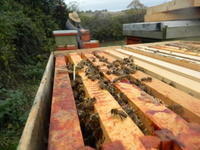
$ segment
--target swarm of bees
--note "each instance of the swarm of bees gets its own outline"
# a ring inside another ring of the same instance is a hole
[[[75,66],[76,80],[73,80],[72,74],[70,74],[71,83],[77,108],[77,113],[79,117],[81,128],[83,132],[84,140],[86,145],[89,145],[95,147],[95,143],[103,143],[103,132],[100,126],[98,113],[94,113],[94,105],[96,101],[96,97],[90,98],[86,97],[82,79],[82,77],[78,75],[78,71],[84,71],[87,78],[91,80],[91,82],[98,80],[97,84],[99,85],[99,89],[104,90],[108,90],[115,99],[124,110],[117,109],[119,108],[114,108],[110,110],[111,115],[113,118],[117,117],[122,120],[126,119],[128,115],[142,131],[146,135],[146,129],[144,125],[133,108],[128,105],[128,100],[125,94],[121,92],[119,92],[115,86],[115,83],[125,80],[129,81],[130,84],[134,84],[143,90],[143,91],[148,92],[147,88],[146,88],[142,82],[151,82],[153,78],[149,77],[142,78],[139,80],[130,80],[130,74],[134,74],[138,70],[145,72],[143,69],[134,64],[134,59],[130,56],[129,58],[125,58],[121,60],[117,60],[112,63],[109,63],[107,58],[101,57],[97,54],[94,55],[97,57],[92,57],[91,60],[93,62],[97,62],[98,60],[105,63],[108,68],[106,72],[107,76],[112,74],[118,76],[111,82],[104,78],[104,74],[98,70],[99,66],[93,66],[89,60],[83,60]],[[74,71],[74,65],[67,64],[67,69],[72,71]],[[145,95],[141,95],[141,97],[145,97]]]

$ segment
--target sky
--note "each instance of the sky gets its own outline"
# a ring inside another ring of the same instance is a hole
[[[119,11],[127,9],[127,6],[133,1],[131,0],[65,0],[65,2],[67,5],[71,2],[75,2],[75,1],[79,4],[78,6],[79,10],[83,11],[90,10],[94,11],[97,10],[103,10],[107,9],[109,11]],[[140,0],[141,3],[148,7],[158,5],[169,1],[171,0]]]

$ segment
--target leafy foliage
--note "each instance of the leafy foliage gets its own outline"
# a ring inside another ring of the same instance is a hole
[[[28,0],[1,0],[0,3],[0,62],[0,111],[0,149],[16,149],[18,142],[29,112],[33,99],[41,78],[49,55],[55,48],[54,38],[51,31],[65,28],[65,22],[67,19],[68,11],[65,6],[63,0],[36,0],[32,1]]]
[[[92,39],[96,39],[102,41],[100,42],[107,40],[105,41],[114,40],[120,40],[124,38],[122,31],[122,28],[123,24],[129,23],[133,23],[140,22],[144,21],[144,18],[145,12],[138,12],[127,10],[125,13],[125,15],[115,16],[114,17],[108,14],[103,14],[100,12],[95,13],[95,15],[91,16],[90,17],[83,14],[81,14],[82,25],[84,28],[88,28],[90,31],[91,40]]]
[[[146,10],[147,7],[141,3],[140,4],[140,0],[134,0],[126,7],[128,8],[132,9],[130,10],[141,11]]]

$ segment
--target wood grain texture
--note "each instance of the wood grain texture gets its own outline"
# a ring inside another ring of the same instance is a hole
[[[116,49],[116,51],[123,53],[127,55],[133,56],[135,58],[144,62],[146,62],[155,66],[157,66],[166,70],[168,70],[184,77],[188,77],[187,78],[195,81],[200,82],[200,72],[183,67],[170,63],[156,59],[146,56],[138,54],[133,52],[127,51],[123,49]]]
[[[199,6],[197,4],[197,0],[173,0],[172,1],[158,5],[150,7],[147,9],[147,13],[148,15],[162,12],[166,12],[175,10],[182,9],[195,6]],[[195,1],[195,3],[193,2]]]
[[[144,62],[137,59],[134,59],[135,64],[143,68],[147,74],[160,80],[165,80],[165,82],[169,84],[169,83],[173,82],[175,84],[176,88],[181,90],[187,93],[189,93],[193,95],[197,98],[200,99],[200,92],[198,87],[200,87],[200,83],[189,79],[176,74],[161,68]],[[115,58],[119,58],[130,57],[127,55],[125,55],[121,53],[115,51],[109,50],[111,51],[105,51],[107,52],[113,56],[117,57]]]
[[[200,19],[200,8],[196,7],[198,8],[190,8],[178,10],[167,12],[156,13],[154,14],[145,15],[145,22],[154,22],[163,21],[180,20],[196,19]]]
[[[103,133],[105,137],[105,143],[110,142],[118,141],[119,139],[125,149],[130,150],[142,149],[146,149],[143,145],[139,139],[139,137],[140,137],[144,136],[142,132],[140,130],[134,123],[131,119],[132,118],[128,117],[122,121],[119,117],[117,117],[113,118],[110,113],[110,110],[114,108],[122,109],[115,99],[112,96],[107,90],[102,90],[99,88],[98,81],[92,81],[85,76],[85,72],[80,70],[79,74],[82,78],[84,86],[86,91],[86,95],[87,95],[91,98],[95,97],[97,101],[94,105],[95,107],[95,112],[97,112],[99,116],[100,120],[101,128],[103,129]],[[79,61],[80,63],[81,59],[79,55],[74,53],[72,54],[70,53],[69,55],[71,62],[75,63]]]
[[[141,89],[140,89],[136,86],[135,85],[124,82],[118,82],[113,84],[118,88],[119,91],[124,93],[129,100],[129,104],[138,111],[140,115],[140,119],[144,120],[148,120],[153,124],[148,124],[147,128],[152,127],[153,127],[152,132],[154,132],[154,130],[167,130],[167,134],[171,134],[171,138],[176,139],[174,144],[172,145],[178,149],[192,149],[196,150],[200,148],[199,141],[200,143],[200,128],[198,128],[198,133],[194,133],[196,132],[194,128],[192,127],[184,120],[176,114],[159,103],[156,103],[152,102],[153,98],[148,96],[148,93],[144,99],[141,98]],[[105,71],[103,71],[105,77],[112,82],[117,76],[113,75],[107,75]],[[85,57],[88,59],[95,65],[92,61],[91,56],[92,55],[86,54],[85,53]],[[105,66],[99,66],[101,70],[105,68]],[[96,53],[100,56],[101,53]],[[188,136],[187,139],[183,139],[187,136]]]
[[[161,81],[154,78],[153,78],[152,82],[142,82],[154,96],[164,101],[165,105],[166,104],[175,110],[175,108],[179,110],[176,110],[178,115],[179,115],[186,120],[190,122],[193,122],[200,123],[200,110],[198,109],[200,106],[200,100],[195,98],[194,97],[171,86]],[[134,74],[131,74],[131,78],[135,80],[139,80],[144,77],[150,77],[150,76],[140,71],[138,71]],[[116,60],[112,57],[103,53],[98,53],[100,57],[105,56],[103,57],[108,58],[109,62],[111,63]]]
[[[171,86],[161,81],[154,78],[152,78],[152,82],[142,82],[154,96],[162,100],[163,100],[166,105],[171,107],[176,113],[189,122],[195,122],[200,124],[200,108],[200,100],[195,98],[194,97]],[[131,78],[135,80],[137,79],[139,80],[144,77],[151,77],[146,74],[140,71],[135,72],[137,73],[131,75]]]
[[[68,73],[66,72],[59,73],[58,70],[61,69],[65,69],[66,67],[66,61],[64,56],[57,56],[59,57],[55,57],[55,69],[54,82],[53,93],[51,111],[50,124],[49,133],[48,146],[48,150],[58,150],[75,149],[84,146],[84,143],[81,130],[80,128],[80,124],[78,116],[72,89],[71,87],[70,80]]]
[[[51,53],[44,73],[39,87],[35,97],[33,105],[30,112],[24,129],[18,146],[17,150],[41,150],[46,149],[45,139],[47,138],[50,109],[51,100],[52,84],[54,65],[53,53]]]
[[[190,59],[177,56],[172,54],[172,56],[169,50],[169,53],[159,52],[163,50],[155,49],[154,49],[155,51],[148,49],[148,47],[133,47],[131,48],[126,48],[126,50],[132,51],[132,52],[147,56],[170,63],[190,69],[198,71],[200,71],[200,62],[195,61]]]

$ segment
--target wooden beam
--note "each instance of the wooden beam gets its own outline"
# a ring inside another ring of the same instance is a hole
[[[199,7],[200,5],[200,0],[195,0],[194,5],[194,6]]]
[[[128,99],[129,104],[134,108],[136,108],[140,117],[143,121],[147,119],[150,123],[148,127],[153,127],[152,132],[153,134],[155,129],[156,130],[162,130],[162,129],[166,130],[167,129],[169,133],[173,133],[172,134],[176,140],[175,144],[173,144],[174,148],[177,149],[196,149],[200,148],[200,145],[197,144],[200,142],[200,133],[196,135],[192,134],[196,131],[192,128],[191,128],[187,122],[171,111],[164,106],[159,103],[154,103],[152,102],[153,98],[148,96],[148,93],[145,98],[146,99],[141,99],[141,92],[143,93],[139,88],[132,84],[122,82],[118,82],[113,84],[118,88],[119,91],[124,93]],[[87,53],[83,53],[83,56],[87,58],[92,63],[96,66],[98,65],[100,70],[105,69],[105,65],[102,69],[100,64],[94,63],[91,58],[95,56]],[[117,76],[113,75],[108,75],[107,76],[106,71],[103,71],[104,76],[109,80],[112,82]],[[186,134],[189,138],[185,139],[183,138]],[[194,135],[188,136],[189,133]],[[96,54],[99,55],[99,53]],[[196,146],[198,147],[193,147]]]
[[[57,56],[62,55],[66,56],[70,53],[74,53],[75,51],[75,53],[88,52],[99,50],[104,50],[112,48],[112,49],[115,48],[121,48],[121,46],[109,46],[111,47],[106,47],[92,48],[88,49],[74,50],[59,51],[54,51],[54,56]]]
[[[176,88],[181,90],[189,94],[191,94],[195,97],[199,99],[200,99],[200,92],[198,87],[200,87],[200,83],[189,79],[176,74],[161,68],[155,66],[141,61],[137,59],[134,59],[135,64],[143,68],[147,74],[160,80],[164,80],[168,84],[172,82],[173,83],[175,84]],[[108,53],[113,56],[117,58],[121,58],[122,59],[130,56],[126,55],[125,55],[121,53],[111,50],[108,51],[105,51]]]
[[[195,19],[199,19],[200,17],[200,8],[196,7],[198,8],[194,8],[190,9],[192,8],[178,10],[167,12],[162,12],[153,14],[149,14],[145,15],[145,22],[152,22],[163,21],[180,20]]]
[[[55,58],[55,70],[54,81],[53,94],[51,112],[50,122],[49,135],[48,146],[48,150],[57,150],[76,149],[85,145],[84,144],[84,143],[81,130],[80,128],[80,124],[75,103],[68,73],[64,72],[60,73],[59,71],[60,69],[64,69],[66,68],[66,64],[65,57],[63,56],[59,56]]]
[[[182,9],[195,6],[198,6],[196,1],[194,5],[194,0],[172,0],[172,1],[158,5],[150,7],[147,9],[147,13],[148,15],[162,12],[166,12],[175,10]]]
[[[200,100],[197,99],[192,96],[173,87],[169,85],[154,78],[153,79],[151,82],[147,82],[141,81],[147,88],[148,86],[148,91],[152,91],[150,92],[156,97],[164,101],[164,103],[173,108],[180,106],[178,112],[180,116],[189,122],[193,122],[200,123],[200,110],[197,108],[200,108]],[[150,77],[150,76],[140,71],[138,71],[134,74],[132,74],[130,75],[132,79],[137,80],[141,80],[141,78],[146,77]],[[98,55],[102,57],[103,55],[106,59],[107,57],[110,63],[111,63],[116,60],[112,57],[104,53],[97,53]]]
[[[116,51],[129,55],[133,56],[133,57],[142,61],[145,62],[152,64],[159,67],[170,71],[183,76],[198,82],[200,82],[200,72],[193,70],[189,69],[179,66],[169,63],[155,59],[145,56],[131,52],[121,49],[116,49]]]
[[[33,105],[30,111],[29,116],[28,118],[22,134],[17,150],[35,150],[33,149],[41,150],[46,149],[45,137],[48,135],[44,134],[48,132],[48,127],[50,108],[51,101],[52,83],[54,64],[53,53],[51,53],[44,73],[40,84],[34,100]]]
[[[160,60],[170,63],[180,66],[190,69],[197,71],[200,71],[200,62],[193,61],[189,59],[184,58],[175,56],[169,54],[161,53],[158,48],[156,51],[156,49],[152,50],[148,50],[148,46],[147,48],[143,47],[132,47],[130,48],[126,48],[124,49],[135,53],[136,53],[146,56]]]
[[[109,142],[113,142],[117,140],[121,140],[120,141],[123,145],[125,149],[135,150],[140,149],[146,149],[143,145],[139,139],[139,137],[145,136],[144,135],[131,119],[132,118],[128,117],[122,121],[121,120],[120,118],[112,118],[112,117],[110,113],[111,109],[116,108],[122,110],[122,108],[107,90],[102,90],[99,88],[98,81],[92,81],[85,76],[85,72],[80,70],[79,74],[82,78],[83,82],[87,95],[91,98],[95,97],[97,101],[94,105],[95,107],[95,112],[97,112],[99,116],[100,120],[101,127],[103,131],[104,137],[105,135],[105,143]],[[80,63],[81,59],[79,55],[74,53],[72,54],[70,53],[69,55],[71,62],[75,63],[79,61]]]
[[[163,45],[159,45],[161,46],[153,46],[151,47],[155,47],[157,48],[153,48],[145,46],[139,46],[135,48],[139,48],[152,51],[155,53],[158,52],[174,56],[182,58],[184,58],[189,61],[190,60],[192,60],[196,62],[200,62],[200,57],[198,56],[192,56],[189,54],[186,53],[188,52],[183,53],[183,51],[181,52],[179,52],[180,50],[177,52],[171,51],[170,47],[169,49],[165,46]],[[132,47],[130,48],[134,48],[136,47]]]
[[[200,124],[200,108],[200,100],[195,98],[194,97],[171,86],[161,81],[154,78],[153,77],[151,82],[142,82],[154,96],[162,100],[166,105],[171,107],[171,108],[177,112],[177,114],[189,122],[195,122]],[[131,75],[131,78],[135,80],[139,80],[144,77],[151,77],[146,74],[140,71],[135,72],[137,73]],[[179,109],[177,110],[174,109]]]
[[[173,44],[170,46],[171,45],[163,45],[149,46],[149,48],[160,49],[166,50],[172,52],[179,53],[191,56],[194,56],[193,59],[198,60],[200,59],[198,59],[200,56],[200,54],[193,52],[191,52],[184,48],[180,48],[182,47],[175,44]],[[178,46],[176,47],[175,48],[175,45]],[[172,45],[174,45],[174,46],[172,46]]]

